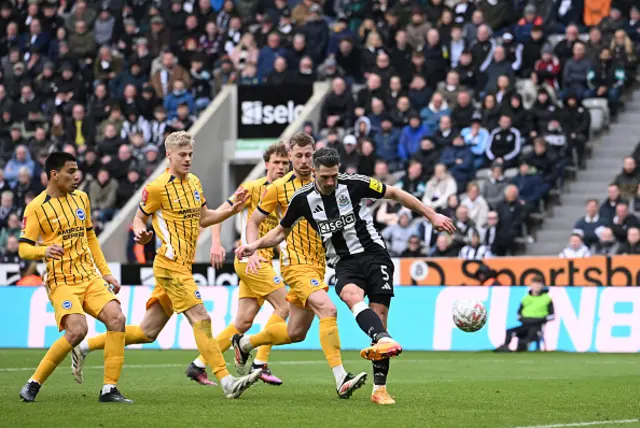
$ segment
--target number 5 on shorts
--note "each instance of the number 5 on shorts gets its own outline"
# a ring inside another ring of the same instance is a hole
[[[383,279],[386,282],[388,282],[390,278],[388,273],[387,270],[387,266],[385,265],[380,265],[380,267]]]

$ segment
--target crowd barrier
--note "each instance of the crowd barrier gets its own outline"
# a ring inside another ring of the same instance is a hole
[[[516,314],[520,301],[527,291],[526,287],[398,287],[390,309],[389,328],[392,335],[400,341],[406,350],[467,351],[491,350],[503,343],[506,328],[517,325]],[[640,352],[640,288],[596,287],[552,287],[550,291],[556,310],[557,318],[546,326],[544,332],[546,349],[573,352]],[[0,287],[0,348],[36,348],[49,347],[59,336],[45,287]],[[234,286],[212,286],[199,288],[205,305],[211,316],[214,332],[220,332],[234,317],[237,311],[238,288]],[[465,333],[457,329],[452,322],[451,309],[454,302],[464,298],[480,299],[487,305],[489,317],[486,326],[477,333]],[[191,327],[183,316],[173,316],[155,343],[144,345],[144,349],[196,349]],[[368,345],[370,341],[360,329],[346,306],[331,289],[329,293],[338,308],[338,323],[343,349],[359,349]],[[119,296],[128,324],[139,324],[144,314],[146,300],[150,297],[152,286],[124,286]],[[307,349],[320,350],[317,319],[304,342],[286,346],[285,349]],[[254,333],[263,328],[273,309],[266,303],[256,318],[256,324],[249,332]],[[104,326],[89,317],[89,336],[104,331]],[[141,348],[137,345],[130,348]]]
[[[607,257],[602,256],[574,259],[565,259],[554,257],[510,257],[487,259],[480,261],[471,261],[454,258],[394,258],[394,284],[419,286],[428,285],[447,285],[451,286],[470,285],[480,285],[474,276],[482,262],[497,272],[499,282],[503,285],[528,285],[533,275],[542,275],[547,285],[560,286],[638,286],[640,282],[640,255]],[[199,263],[193,265],[193,271],[196,282],[200,285],[238,285],[238,277],[235,272],[232,261],[228,261],[221,269],[215,269],[209,264]],[[146,266],[111,263],[110,266],[113,273],[122,284],[131,285],[154,285],[152,266]],[[0,284],[12,284],[19,279],[19,265],[15,264],[0,265]],[[327,268],[326,283],[333,284],[334,271]],[[275,268],[279,273],[279,264],[277,260],[273,263]]]

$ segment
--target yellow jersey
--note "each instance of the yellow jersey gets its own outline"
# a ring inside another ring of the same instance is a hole
[[[280,246],[280,257],[282,266],[311,265],[324,269],[326,264],[325,251],[320,238],[315,230],[303,219],[296,224],[287,238]],[[267,187],[266,191],[262,197],[257,209],[265,215],[270,215],[275,212],[278,220],[282,219],[296,190],[311,182],[311,180],[302,180],[290,172]]]
[[[88,232],[95,234],[92,223],[90,202],[87,194],[78,189],[62,197],[52,197],[43,191],[25,207],[22,223],[22,230],[19,241],[31,245],[49,246],[53,244],[58,244],[64,249],[64,255],[58,260],[46,258],[46,269],[45,284],[50,288],[65,285],[83,284],[99,277],[87,237]]]
[[[154,230],[162,243],[156,253],[160,258],[156,257],[154,264],[168,269],[177,268],[175,264],[188,267],[192,266],[194,260],[197,241],[200,231],[200,219],[201,209],[206,203],[200,180],[193,174],[189,174],[182,180],[170,174],[168,168],[164,173],[145,187],[142,192],[142,197],[139,209],[146,215],[152,216],[152,222]]]
[[[241,187],[246,189],[250,196],[246,201],[244,209],[240,214],[241,218],[241,241],[243,245],[247,245],[246,232],[246,228],[248,220],[259,205],[261,197],[266,191],[268,186],[271,184],[266,177],[241,184]],[[279,219],[274,211],[259,225],[259,238],[261,238],[278,225]],[[259,250],[259,254],[268,260],[273,259],[274,253],[273,249],[269,248]],[[233,206],[235,198],[235,193],[226,201]]]

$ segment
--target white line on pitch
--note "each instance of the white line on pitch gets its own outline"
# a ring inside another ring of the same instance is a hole
[[[592,421],[586,422],[566,423],[546,425],[524,426],[515,428],[554,428],[577,427],[596,426],[600,425],[623,424],[637,423],[640,422],[640,419],[636,418],[636,419],[613,420],[605,421]]]

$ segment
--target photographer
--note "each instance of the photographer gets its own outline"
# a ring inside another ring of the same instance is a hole
[[[536,341],[542,334],[542,329],[545,323],[555,318],[553,302],[548,293],[548,289],[544,287],[544,279],[540,276],[535,276],[532,281],[529,292],[522,300],[518,312],[518,319],[522,322],[520,326],[508,329],[506,333],[505,343],[495,350],[497,352],[509,352],[509,344],[514,337],[518,337],[517,352],[527,351],[529,343]]]

